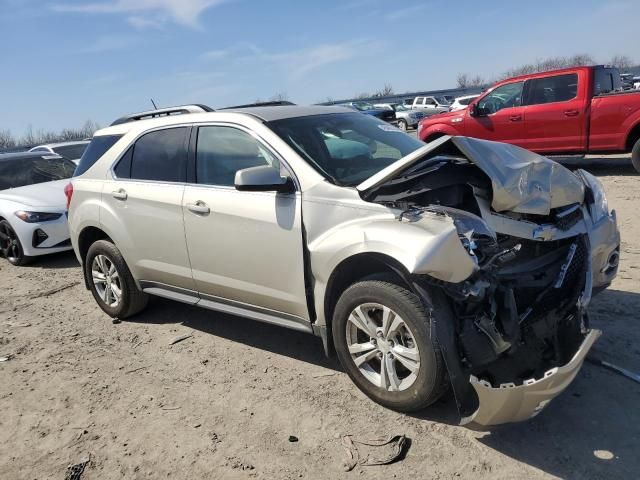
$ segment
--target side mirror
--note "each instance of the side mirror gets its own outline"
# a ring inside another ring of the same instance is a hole
[[[243,191],[275,191],[279,193],[291,193],[295,191],[295,186],[291,177],[282,177],[279,171],[273,167],[266,165],[239,170],[236,172],[234,182],[236,190]]]
[[[480,108],[479,108],[477,103],[473,103],[468,107],[469,111],[469,115],[473,117],[477,117],[482,116]]]

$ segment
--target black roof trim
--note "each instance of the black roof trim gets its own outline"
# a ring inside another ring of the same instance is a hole
[[[269,101],[267,102],[258,102],[250,104],[246,104],[242,105],[225,107],[218,110],[239,109],[257,107],[280,106],[294,106],[297,105],[289,101]]]
[[[192,104],[190,105],[184,105],[164,108],[142,112],[130,114],[119,118],[112,123],[111,126],[142,120],[180,114],[198,113],[213,112],[214,110],[209,106],[201,104]]]

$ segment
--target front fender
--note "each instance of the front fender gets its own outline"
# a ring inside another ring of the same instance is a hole
[[[435,123],[421,128],[419,132],[419,136],[420,140],[425,141],[429,138],[434,136],[444,136],[442,135],[457,136],[462,135],[462,132],[458,130],[450,125],[443,123]]]

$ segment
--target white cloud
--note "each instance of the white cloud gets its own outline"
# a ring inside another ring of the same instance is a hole
[[[371,55],[380,49],[382,43],[378,41],[355,40],[341,43],[330,43],[284,52],[267,52],[253,44],[245,42],[239,43],[226,48],[204,52],[200,57],[204,60],[225,60],[237,66],[255,65],[259,63],[272,65],[285,71],[292,79],[297,80],[313,72],[331,64],[347,61],[353,58]]]
[[[130,14],[127,21],[138,27],[147,27],[158,23],[163,18],[169,18],[180,24],[191,27],[198,27],[198,21],[201,14],[206,10],[222,3],[227,0],[105,0],[107,1],[82,4],[65,3],[53,5],[53,10],[63,12],[70,12],[103,14],[108,13],[115,14],[119,13]],[[150,14],[152,18],[143,17]]]
[[[131,16],[127,18],[127,22],[134,27],[139,29],[152,28],[160,28],[164,25],[165,21],[163,18],[155,18],[139,16]]]
[[[137,41],[133,38],[128,36],[118,35],[113,36],[103,36],[98,38],[92,43],[77,50],[77,53],[100,53],[128,48]]]
[[[427,4],[420,4],[412,6],[398,9],[395,9],[391,12],[386,15],[387,20],[393,21],[407,19],[411,18],[415,15],[421,14],[430,6]],[[426,22],[427,17],[423,14],[420,18]]]

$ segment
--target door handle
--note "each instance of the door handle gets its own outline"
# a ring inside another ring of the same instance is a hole
[[[509,117],[510,121],[514,122],[521,121],[522,119],[522,115],[512,115]]]
[[[579,115],[579,111],[577,110],[566,110],[568,111],[564,111],[564,115],[568,117],[574,117]]]
[[[112,194],[113,198],[120,200],[125,200],[129,197],[124,189],[120,189],[116,191],[112,191]]]
[[[207,203],[200,201],[195,202],[197,203],[189,203],[186,205],[189,210],[194,213],[199,214],[203,214],[205,215],[210,213],[210,208],[205,204]]]

